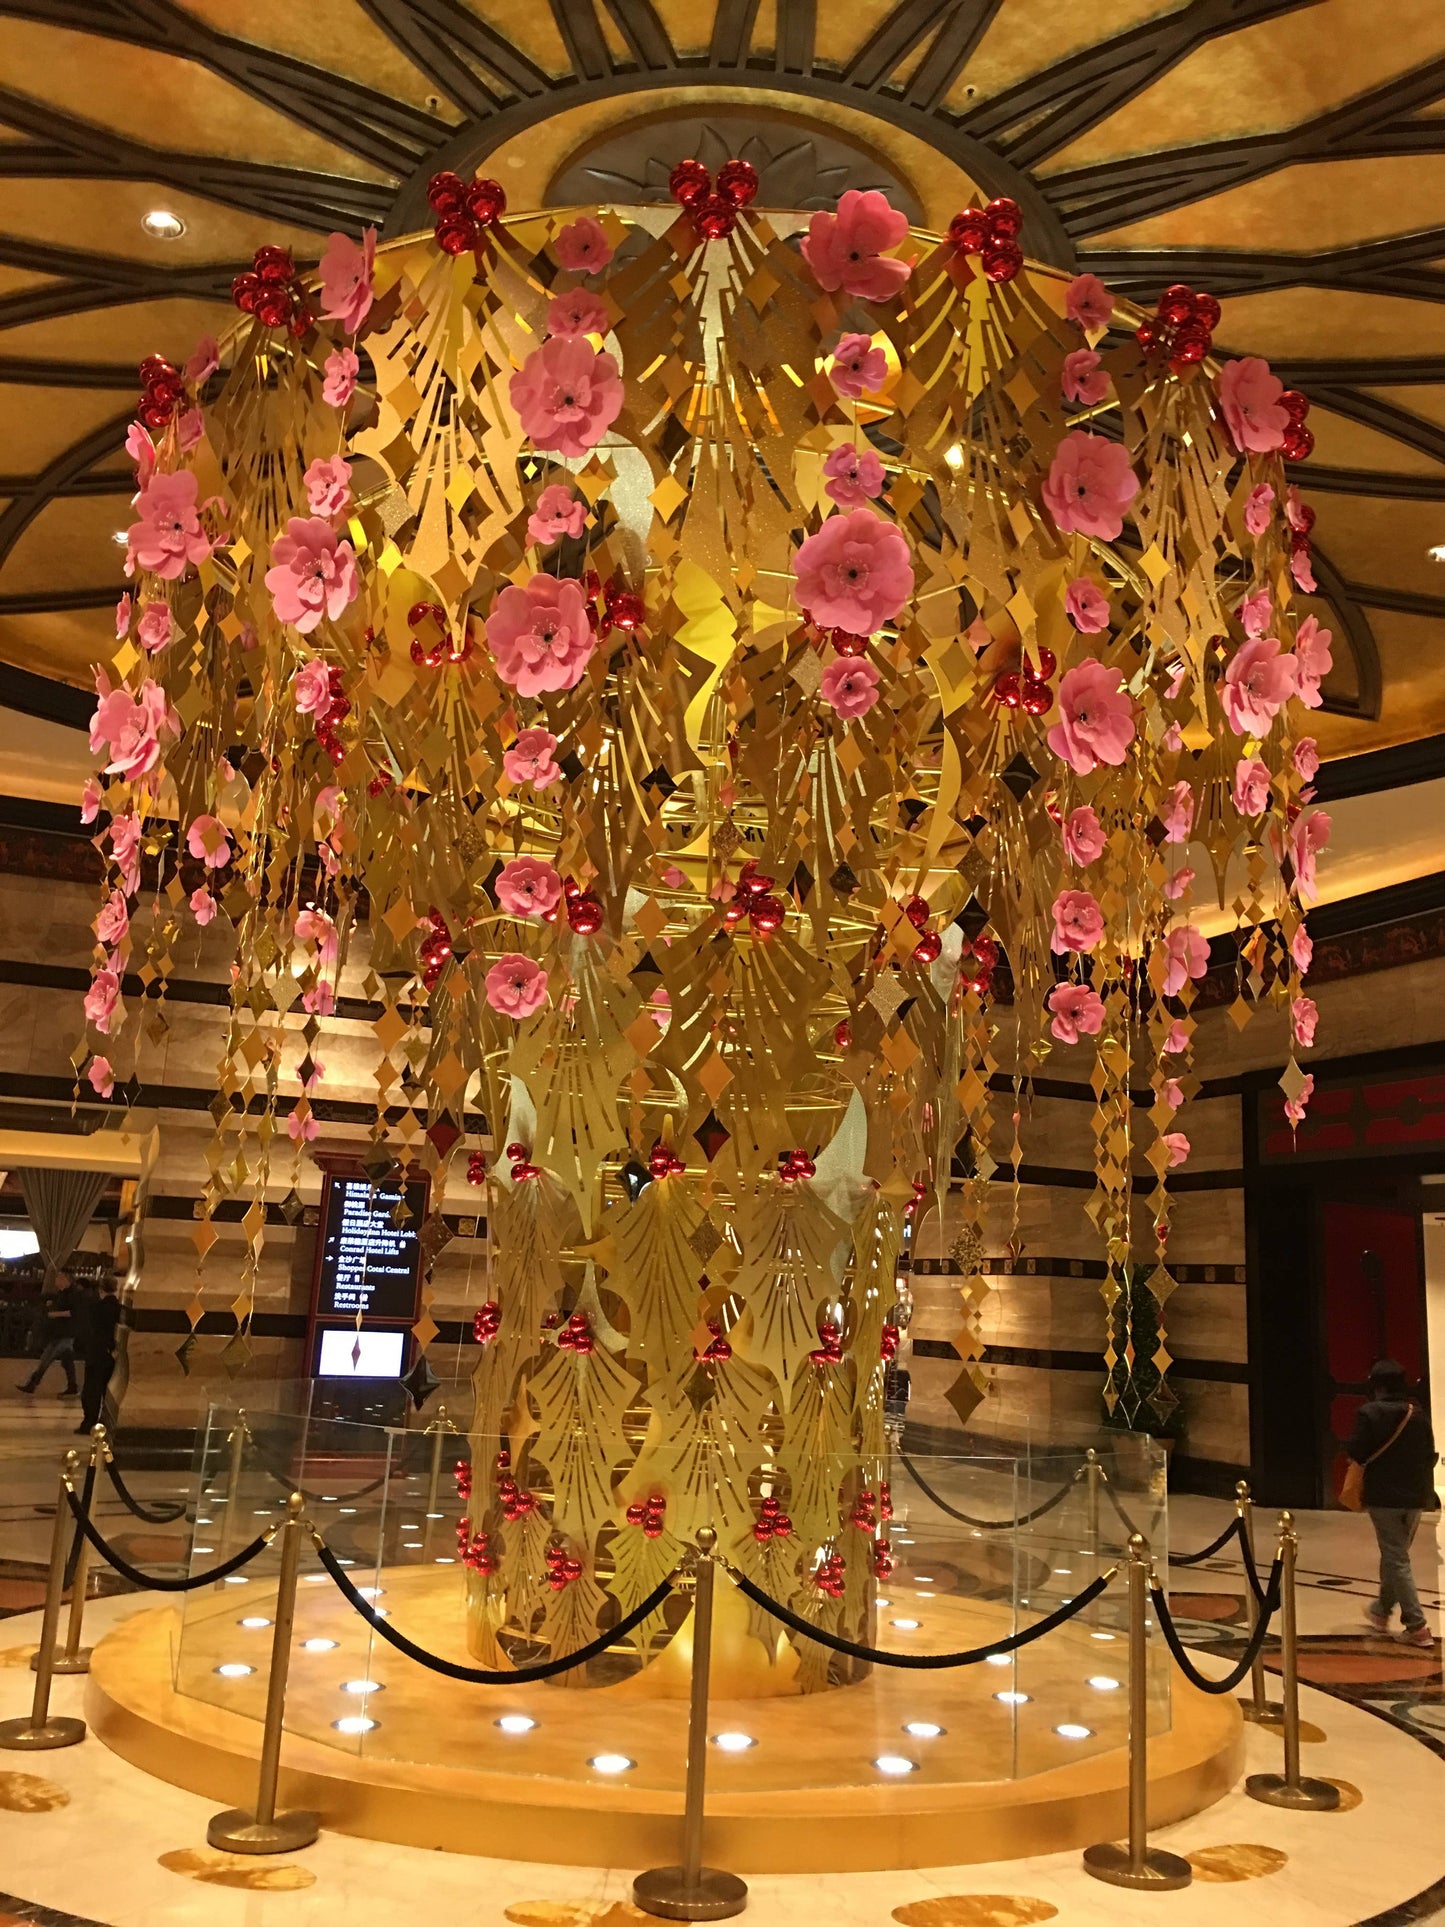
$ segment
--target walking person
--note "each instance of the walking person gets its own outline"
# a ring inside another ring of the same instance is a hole
[[[115,1279],[108,1276],[96,1287],[88,1287],[77,1303],[75,1314],[75,1350],[84,1367],[82,1395],[82,1422],[75,1428],[78,1435],[88,1434],[100,1419],[106,1391],[115,1365],[117,1325],[121,1314]]]
[[[1371,1367],[1368,1398],[1357,1414],[1354,1430],[1346,1448],[1349,1458],[1363,1470],[1363,1501],[1374,1527],[1380,1554],[1380,1588],[1377,1600],[1366,1610],[1366,1621],[1376,1633],[1387,1633],[1395,1606],[1401,1609],[1404,1643],[1430,1649],[1435,1643],[1417,1592],[1409,1552],[1423,1514],[1435,1511],[1440,1503],[1434,1487],[1435,1443],[1428,1415],[1411,1400],[1405,1371],[1396,1361],[1384,1358]]]
[[[78,1293],[68,1274],[62,1271],[56,1273],[52,1288],[42,1299],[45,1344],[29,1378],[17,1388],[24,1394],[34,1394],[52,1364],[59,1363],[64,1370],[66,1385],[60,1396],[64,1398],[75,1397],[78,1391],[74,1361],[74,1314]]]

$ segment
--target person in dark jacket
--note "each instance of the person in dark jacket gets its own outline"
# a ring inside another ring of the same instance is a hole
[[[45,1343],[31,1374],[18,1388],[22,1393],[31,1394],[35,1392],[53,1363],[60,1363],[67,1383],[59,1397],[74,1397],[78,1390],[74,1365],[74,1314],[78,1293],[67,1273],[57,1271],[53,1286],[42,1298]]]
[[[89,1286],[78,1300],[75,1312],[75,1351],[84,1367],[82,1394],[82,1422],[75,1428],[77,1435],[88,1434],[100,1418],[106,1390],[115,1365],[116,1335],[120,1314],[115,1279],[106,1277],[99,1287]]]
[[[1406,1643],[1433,1648],[1433,1637],[1418,1598],[1409,1552],[1422,1515],[1439,1507],[1434,1481],[1436,1448],[1428,1415],[1410,1399],[1407,1377],[1399,1363],[1385,1358],[1371,1368],[1368,1398],[1357,1414],[1355,1428],[1346,1448],[1350,1458],[1364,1467],[1364,1502],[1374,1527],[1380,1554],[1380,1590],[1376,1602],[1366,1610],[1366,1622],[1379,1634],[1387,1631],[1395,1605],[1401,1608]]]

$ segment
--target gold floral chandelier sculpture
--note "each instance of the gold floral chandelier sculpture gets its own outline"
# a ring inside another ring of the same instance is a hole
[[[883,1393],[908,1230],[961,1178],[961,1412],[981,1394],[984,1205],[1018,1148],[1030,1074],[1052,1050],[1093,1081],[1109,1400],[1137,1406],[1136,1363],[1165,1402],[1162,1320],[1137,1360],[1128,1323],[1133,1265],[1167,1298],[1168,1170],[1186,1157],[1192,999],[1208,950],[1189,913],[1205,882],[1240,922],[1239,998],[1287,1004],[1299,1043],[1313,1036],[1302,909],[1329,819],[1303,808],[1317,758],[1298,724],[1329,664],[1329,633],[1295,610],[1309,577],[1308,511],[1285,485],[1279,453],[1308,454],[1305,406],[1256,361],[1209,362],[1213,300],[1173,287],[1150,320],[1124,311],[1094,279],[1025,266],[1013,202],[964,211],[944,238],[912,231],[879,193],[852,193],[810,222],[753,207],[751,169],[679,167],[673,208],[506,215],[495,183],[436,178],[436,232],[377,249],[333,236],[314,286],[275,248],[258,253],[220,393],[200,406],[218,354],[205,342],[184,370],[146,363],[128,595],[92,733],[106,770],[86,797],[110,871],[78,1065],[107,1094],[127,1022],[119,982],[144,935],[146,982],[161,992],[187,918],[230,917],[238,940],[208,1201],[248,1194],[249,1260],[234,1307],[244,1341],[270,1183],[296,1183],[340,967],[355,945],[377,1020],[373,1172],[418,1162],[436,1179],[424,1250],[444,1243],[440,1182],[454,1157],[484,1189],[490,1248],[464,1550],[478,1652],[565,1650],[644,1598],[702,1523],[764,1587],[833,1628],[858,1627],[889,1558]],[[1139,1225],[1130,1210],[1136,1152],[1157,1180]],[[1297,1117],[1310,1086],[1291,1061],[1285,1092]],[[826,1654],[799,1652],[804,1686],[826,1678]]]

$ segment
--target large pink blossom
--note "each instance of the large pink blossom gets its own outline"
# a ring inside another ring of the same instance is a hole
[[[911,262],[887,258],[887,251],[901,244],[908,232],[908,217],[891,206],[881,191],[850,189],[840,199],[836,215],[820,211],[814,214],[800,248],[820,287],[829,292],[841,291],[865,300],[884,300],[897,292],[913,271]]]
[[[1191,1151],[1190,1139],[1182,1132],[1161,1133],[1160,1141],[1168,1150],[1168,1169],[1182,1165],[1187,1159]]]
[[[214,815],[200,814],[192,821],[187,832],[187,848],[191,856],[211,869],[221,869],[231,860],[232,848],[226,827]]]
[[[594,351],[585,337],[555,337],[534,351],[510,380],[510,396],[525,435],[537,448],[576,458],[598,444],[621,412],[624,391],[616,362],[610,353]]]
[[[556,337],[574,337],[590,335],[606,336],[612,324],[610,311],[600,295],[583,286],[557,294],[549,303],[546,320],[548,331]]]
[[[614,249],[604,229],[593,217],[583,215],[562,228],[554,239],[553,250],[561,267],[568,271],[590,273],[605,267],[613,259]]]
[[[1287,1098],[1284,1107],[1284,1115],[1293,1127],[1303,1121],[1315,1087],[1315,1080],[1313,1074],[1306,1074],[1300,1083],[1297,1094],[1294,1098]]]
[[[1140,490],[1125,447],[1083,430],[1072,430],[1061,439],[1042,490],[1043,502],[1061,533],[1075,532],[1111,541],[1120,536],[1125,515]]]
[[[1097,814],[1092,807],[1085,805],[1074,809],[1061,823],[1061,836],[1064,850],[1071,862],[1080,867],[1086,867],[1097,859],[1105,847],[1105,835]]]
[[[1332,831],[1332,818],[1321,809],[1299,815],[1291,830],[1290,849],[1296,875],[1297,888],[1302,898],[1313,898],[1316,892],[1316,859],[1328,845]]]
[[[562,880],[552,864],[524,856],[513,860],[503,867],[494,885],[497,900],[502,910],[512,916],[546,918],[555,913],[562,896]]]
[[[528,782],[538,791],[549,788],[562,774],[554,753],[558,745],[558,738],[546,728],[532,727],[521,731],[513,745],[503,753],[503,765],[506,776],[514,783]]]
[[[199,407],[192,407],[179,414],[176,422],[177,444],[181,453],[188,453],[198,445],[205,432],[205,419],[203,410]]]
[[[301,910],[295,918],[294,933],[298,942],[315,947],[318,963],[324,971],[336,962],[339,952],[339,931],[336,922],[327,912],[312,907]]]
[[[582,590],[576,580],[540,574],[529,578],[525,586],[509,585],[499,593],[486,622],[487,639],[501,679],[526,697],[573,688],[579,682],[597,646]]]
[[[1268,588],[1261,588],[1243,599],[1239,606],[1238,614],[1247,638],[1255,638],[1265,635],[1271,626],[1273,615],[1272,597]]]
[[[120,991],[120,981],[116,971],[110,968],[103,968],[95,973],[84,1000],[85,1019],[101,1034],[109,1034],[113,1015]]]
[[[1187,843],[1191,836],[1195,814],[1195,799],[1192,785],[1186,780],[1181,779],[1174,784],[1162,816],[1165,843],[1179,844]]]
[[[291,1112],[287,1118],[287,1132],[293,1143],[310,1143],[319,1135],[320,1123],[309,1109],[303,1114],[299,1109]]]
[[[548,973],[532,959],[519,953],[507,953],[488,971],[485,982],[486,996],[490,1006],[500,1014],[521,1021],[540,1009],[547,999]]]
[[[1184,1022],[1177,1019],[1172,1022],[1161,1046],[1162,1053],[1172,1055],[1185,1053],[1189,1049],[1190,1039],[1189,1031]]]
[[[1089,349],[1078,349],[1070,352],[1064,359],[1061,372],[1061,387],[1064,400],[1090,407],[1103,400],[1110,389],[1110,376],[1102,369],[1100,353]]]
[[[322,658],[311,658],[299,669],[291,680],[297,712],[306,715],[322,713],[329,708],[331,699],[329,666]]]
[[[94,1092],[103,1099],[108,1099],[112,1096],[115,1086],[115,1078],[113,1069],[108,1059],[102,1055],[96,1055],[92,1059],[87,1071],[87,1078]]]
[[[1309,548],[1307,546],[1293,549],[1290,556],[1290,572],[1295,585],[1307,594],[1315,594],[1318,587],[1317,580],[1314,573]]]
[[[157,457],[154,442],[143,424],[137,421],[130,424],[124,444],[126,452],[135,465],[135,480],[138,489],[143,489],[149,482],[156,469]]]
[[[881,493],[884,480],[884,470],[880,457],[871,447],[857,448],[851,444],[843,443],[834,448],[824,461],[825,493],[839,506],[852,509],[861,506]]]
[[[1229,663],[1220,686],[1221,705],[1230,728],[1236,735],[1264,737],[1268,733],[1276,716],[1295,689],[1296,668],[1293,656],[1282,654],[1279,640],[1274,637],[1258,637],[1245,640]]]
[[[1208,966],[1209,948],[1207,938],[1189,924],[1174,926],[1166,935],[1164,947],[1167,964],[1161,992],[1166,996],[1177,995],[1186,981],[1202,979]]]
[[[219,347],[215,336],[205,335],[198,339],[182,370],[187,380],[199,389],[220,366]]]
[[[1058,692],[1059,721],[1049,728],[1047,739],[1050,748],[1078,774],[1087,775],[1101,764],[1121,766],[1136,732],[1133,703],[1121,686],[1120,674],[1095,658],[1085,658],[1062,677]]]
[[[1271,372],[1267,361],[1259,357],[1245,357],[1226,363],[1218,378],[1218,393],[1225,420],[1236,447],[1242,452],[1267,453],[1281,448],[1290,417],[1279,401],[1285,385]]]
[[[198,926],[203,927],[208,926],[214,919],[217,913],[217,906],[215,898],[203,884],[197,887],[191,894],[188,900],[190,909]]]
[[[1086,985],[1064,982],[1055,985],[1046,998],[1047,1007],[1052,1014],[1051,1033],[1060,1043],[1071,1044],[1078,1042],[1081,1035],[1097,1035],[1101,1030],[1105,1015],[1105,1006],[1098,993]]]
[[[1310,1048],[1314,1044],[1319,1015],[1317,1003],[1309,996],[1297,996],[1291,1005],[1292,1028],[1295,1041],[1304,1048]]]
[[[80,805],[80,822],[84,827],[96,821],[104,800],[104,792],[98,779],[93,775],[87,777],[83,786]]]
[[[1104,933],[1103,911],[1091,892],[1069,889],[1060,892],[1052,906],[1054,928],[1051,940],[1051,950],[1057,954],[1092,952]]]
[[[136,567],[165,579],[177,580],[191,567],[211,554],[212,543],[200,524],[197,502],[198,477],[187,469],[155,475],[141,489],[134,504],[138,520],[127,532],[127,570]]]
[[[866,713],[878,702],[879,671],[876,666],[865,658],[839,656],[822,671],[818,692],[821,700],[845,721]]]
[[[883,348],[874,346],[871,336],[861,333],[849,333],[840,339],[833,353],[828,372],[835,389],[845,398],[856,399],[865,393],[877,392],[887,377],[887,358]]]
[[[137,627],[137,639],[148,655],[158,653],[169,645],[174,636],[174,622],[170,605],[161,601],[153,601],[146,604]]]
[[[1170,875],[1163,885],[1164,896],[1171,902],[1177,902],[1185,897],[1196,876],[1193,866],[1185,865]]]
[[[527,533],[529,540],[541,546],[548,546],[568,537],[580,536],[586,524],[588,511],[586,502],[575,495],[563,484],[552,484],[543,489],[528,520]]]
[[[93,754],[110,749],[105,771],[135,782],[154,772],[160,760],[160,731],[180,734],[179,719],[161,687],[148,678],[134,694],[123,684],[112,691],[103,669],[96,668],[97,706],[91,720],[89,742]]]
[[[120,889],[113,889],[94,919],[94,929],[98,943],[108,948],[113,948],[125,940],[129,929],[129,915],[126,896]]]
[[[359,357],[351,348],[341,348],[332,352],[323,364],[323,400],[331,406],[340,408],[349,403],[356,390],[360,368]]]
[[[358,586],[355,554],[350,543],[340,538],[328,522],[319,518],[291,517],[285,534],[275,538],[272,545],[272,565],[264,577],[278,620],[294,625],[303,634],[313,631],[325,617],[335,622],[356,597]]]
[[[1067,316],[1079,326],[1089,332],[1107,326],[1113,315],[1114,300],[1100,279],[1090,272],[1075,276],[1068,287],[1065,304]]]
[[[302,1000],[303,1009],[312,1015],[329,1016],[334,1013],[336,1000],[335,986],[329,980],[321,979],[303,993]]]
[[[333,520],[347,509],[351,501],[351,467],[344,457],[339,454],[329,458],[317,457],[311,461],[304,473],[303,480],[309,506],[314,516]]]
[[[139,816],[132,810],[112,819],[110,827],[110,855],[120,874],[122,886],[128,895],[134,895],[140,887],[140,852],[143,830]]]
[[[1293,758],[1296,770],[1306,784],[1313,783],[1320,766],[1320,761],[1316,739],[1312,737],[1303,737],[1294,745]]]
[[[115,635],[117,640],[121,640],[128,634],[133,614],[133,599],[127,590],[121,594],[116,606],[115,617]]]
[[[1244,511],[1244,524],[1248,533],[1257,538],[1266,532],[1272,519],[1275,491],[1271,485],[1262,483],[1252,489],[1246,501]]]
[[[1297,533],[1308,534],[1314,523],[1314,511],[1302,498],[1297,487],[1292,484],[1287,487],[1285,506],[1286,519],[1291,529]]]
[[[819,530],[800,545],[794,561],[797,600],[803,612],[821,627],[836,627],[855,635],[872,635],[901,612],[914,588],[914,574],[907,543],[900,530],[864,509],[830,515]]]
[[[374,227],[366,229],[360,246],[340,232],[330,234],[319,264],[321,291],[320,311],[323,316],[338,321],[346,332],[355,334],[372,308],[374,297],[373,279],[377,232]]]
[[[1098,586],[1087,577],[1078,577],[1069,583],[1065,596],[1065,611],[1075,629],[1084,634],[1098,634],[1107,630],[1110,620],[1110,605]]]
[[[1310,614],[1299,624],[1294,653],[1296,668],[1296,690],[1303,705],[1312,709],[1322,707],[1321,680],[1333,666],[1331,647],[1332,631],[1321,627],[1316,617]]]
[[[1269,768],[1259,758],[1239,759],[1234,774],[1232,792],[1234,805],[1240,816],[1257,817],[1270,805],[1271,779]]]
[[[1312,938],[1309,934],[1305,925],[1300,923],[1290,941],[1291,956],[1301,976],[1307,975],[1312,963],[1314,947]]]

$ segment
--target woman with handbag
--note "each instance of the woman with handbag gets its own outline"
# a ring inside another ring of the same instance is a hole
[[[1371,1367],[1368,1399],[1358,1412],[1355,1427],[1346,1449],[1349,1460],[1341,1493],[1342,1503],[1352,1510],[1369,1510],[1380,1552],[1380,1591],[1376,1602],[1366,1609],[1366,1621],[1376,1633],[1386,1633],[1395,1605],[1401,1608],[1406,1644],[1431,1649],[1435,1641],[1418,1598],[1409,1552],[1423,1512],[1434,1512],[1440,1503],[1434,1487],[1435,1444],[1428,1415],[1411,1401],[1405,1372],[1396,1361],[1385,1359]]]

